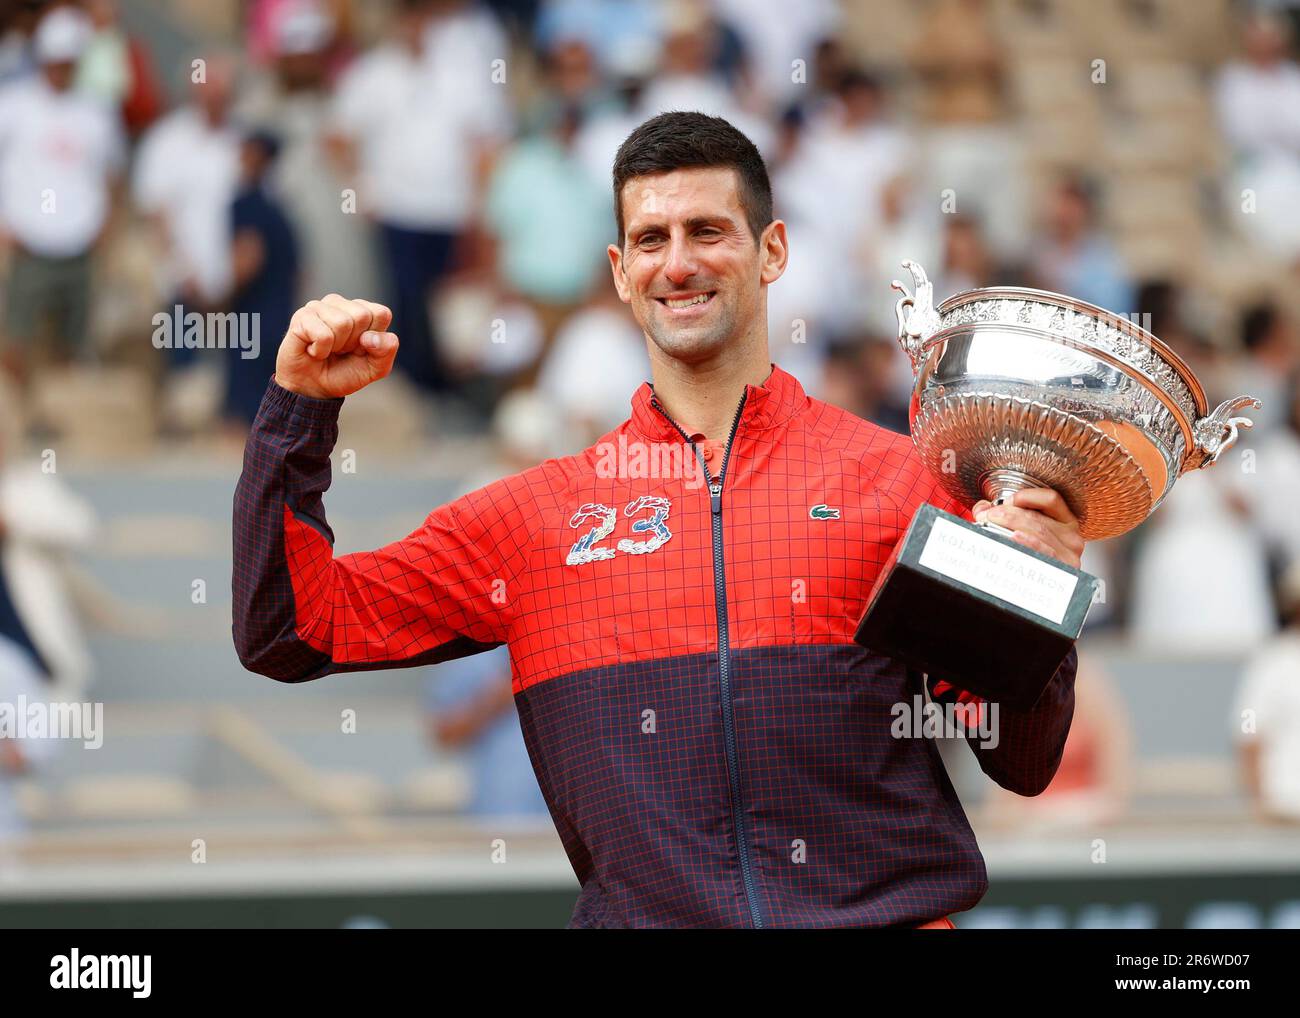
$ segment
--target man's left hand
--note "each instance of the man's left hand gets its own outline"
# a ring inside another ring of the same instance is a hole
[[[1085,543],[1079,532],[1079,522],[1060,495],[1054,490],[1046,488],[1033,488],[1017,492],[1012,503],[996,506],[984,499],[971,507],[975,522],[991,522],[1012,531],[1014,540],[1034,550],[1050,556],[1074,568],[1079,568]]]

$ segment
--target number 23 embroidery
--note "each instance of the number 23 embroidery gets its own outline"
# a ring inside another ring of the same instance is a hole
[[[586,521],[596,521],[592,528],[574,543],[566,558],[566,565],[577,565],[610,559],[616,555],[615,549],[597,545],[613,532],[618,512],[612,507],[597,503],[586,503],[574,513],[569,522],[569,527],[577,529]],[[629,554],[645,554],[655,551],[673,536],[666,524],[671,505],[670,500],[657,496],[641,496],[629,502],[624,509],[624,516],[630,517],[650,509],[652,515],[634,521],[631,528],[634,533],[652,532],[650,537],[639,541],[624,537],[616,543],[617,551]]]

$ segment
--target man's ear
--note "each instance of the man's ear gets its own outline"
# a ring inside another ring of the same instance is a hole
[[[783,274],[788,263],[788,243],[786,225],[782,220],[775,219],[765,228],[759,242],[760,249],[761,283],[768,284],[775,282]]]
[[[612,244],[607,247],[607,252],[610,262],[614,284],[620,298],[625,303],[630,303],[630,294],[625,275],[621,248]]]

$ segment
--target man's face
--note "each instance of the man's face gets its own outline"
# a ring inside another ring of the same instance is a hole
[[[70,89],[73,83],[77,65],[69,60],[45,63],[42,67],[42,71],[49,85],[56,91],[62,92]]]
[[[625,184],[621,197],[625,229],[624,248],[611,245],[608,251],[619,297],[630,305],[640,327],[665,355],[693,364],[715,355],[734,337],[745,334],[765,312],[763,286],[779,278],[786,264],[785,226],[774,220],[757,240],[751,234],[739,198],[739,175],[731,168],[699,168],[633,178]]]

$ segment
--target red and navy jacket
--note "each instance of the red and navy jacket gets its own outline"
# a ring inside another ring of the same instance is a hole
[[[234,503],[234,641],[245,667],[286,683],[336,672],[431,664],[508,644],[516,705],[531,761],[581,888],[571,927],[910,926],[972,907],[988,888],[984,861],[932,738],[894,738],[895,707],[922,695],[923,676],[854,642],[853,635],[879,571],[922,501],[970,518],[925,471],[909,440],[808,396],[794,376],[775,366],[763,386],[746,385],[727,442],[705,445],[673,423],[646,382],[634,393],[630,419],[578,455],[552,459],[434,509],[415,532],[378,550],[336,556],[323,506],[341,401],[304,398],[271,382],[250,435]],[[1073,650],[1032,710],[1000,709],[997,746],[968,739],[982,769],[999,784],[1027,796],[1044,790],[1057,769],[1073,711],[1076,656]],[[961,692],[931,676],[930,696],[952,698]]]

